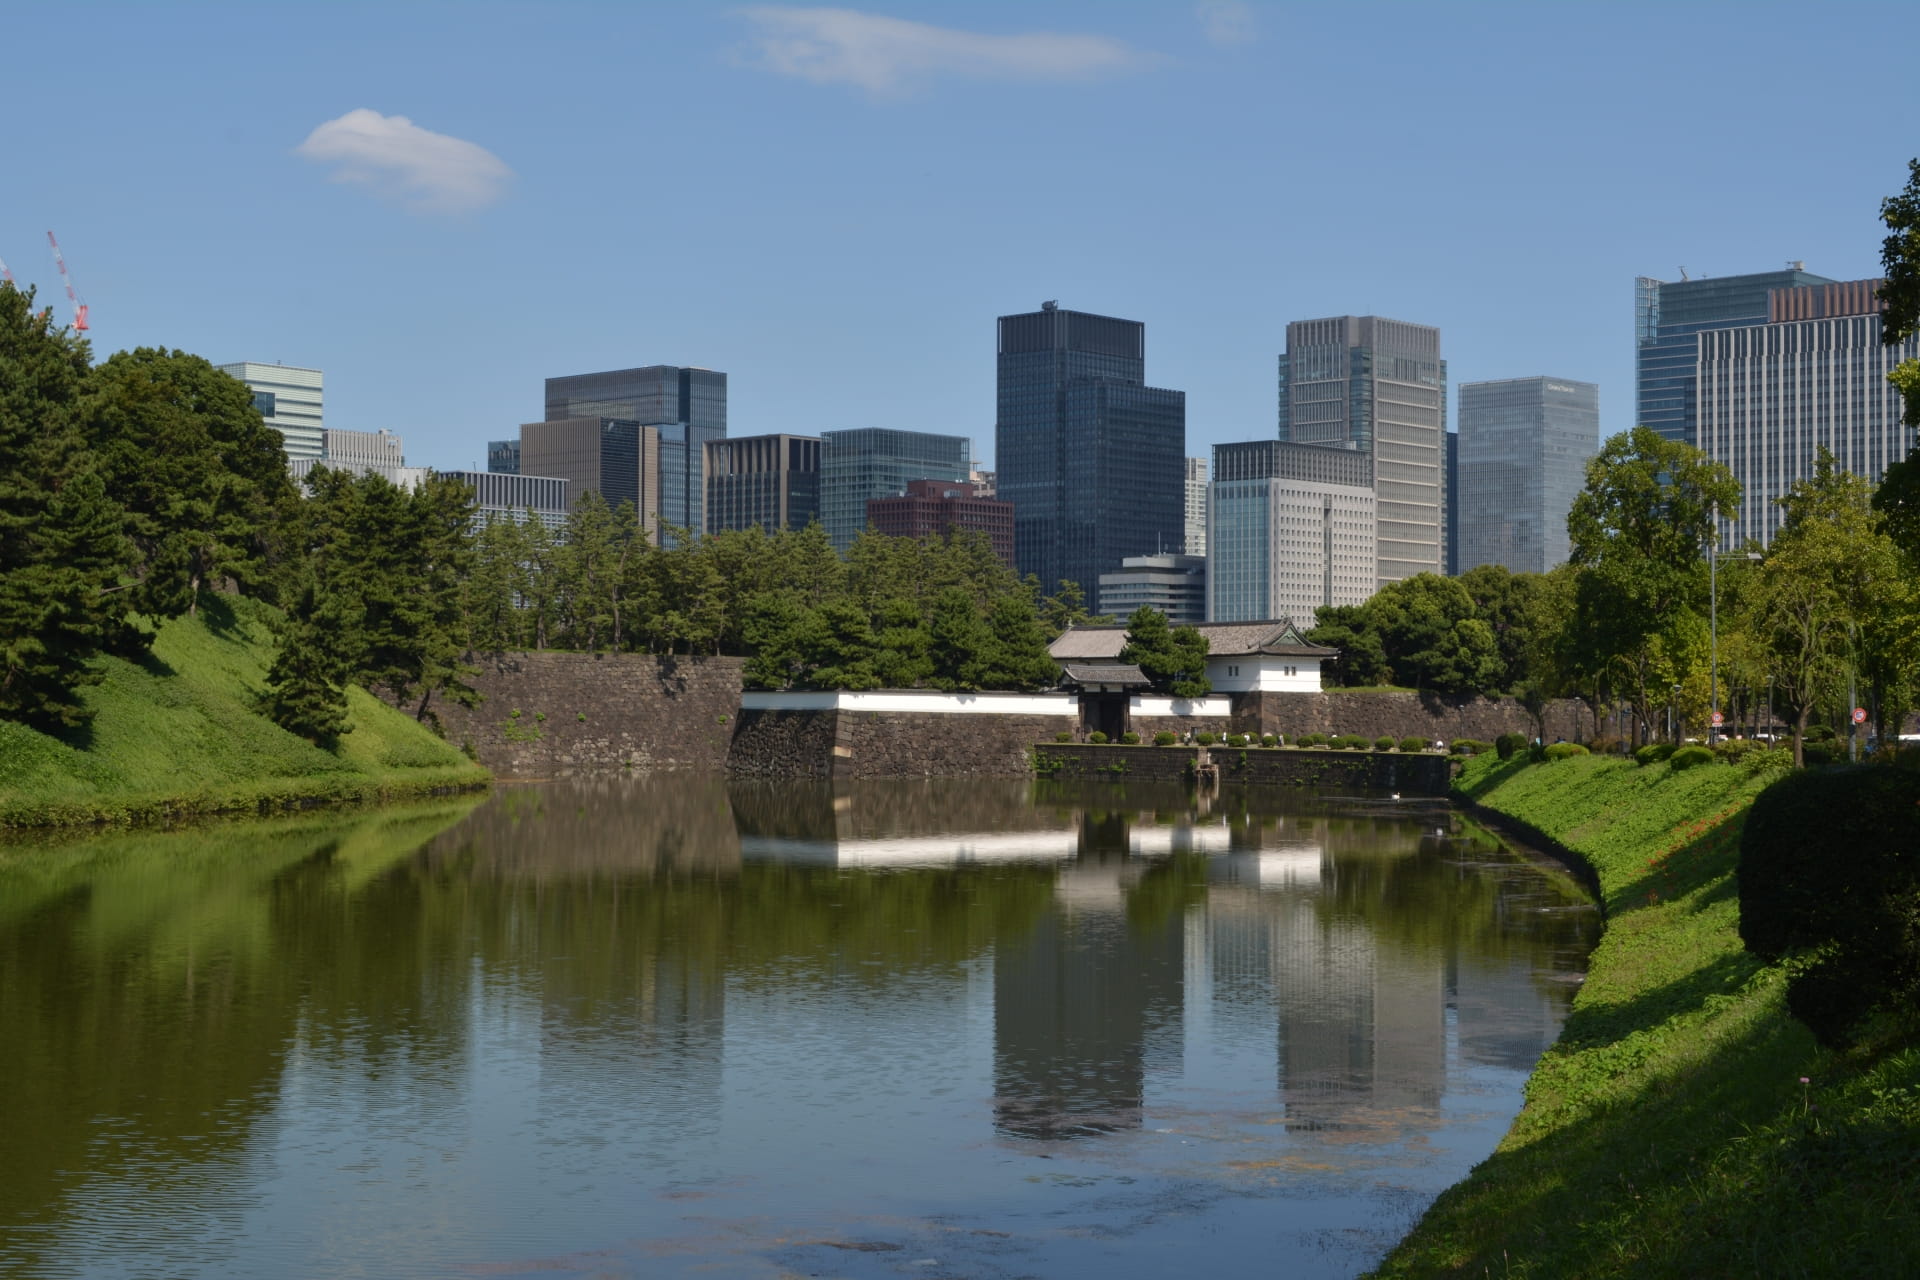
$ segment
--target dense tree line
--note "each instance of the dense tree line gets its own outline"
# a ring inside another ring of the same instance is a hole
[[[955,690],[1047,688],[1058,678],[1045,646],[1067,625],[1088,619],[1078,588],[1065,583],[1052,597],[1002,564],[983,535],[961,532],[923,541],[861,533],[843,558],[816,523],[801,531],[730,531],[702,536],[676,529],[665,547],[649,543],[630,505],[613,508],[591,493],[573,509],[563,530],[549,530],[533,519],[491,521],[480,531],[462,600],[466,642],[476,651],[559,648],[598,651],[745,655],[747,684],[766,689],[921,687]]]

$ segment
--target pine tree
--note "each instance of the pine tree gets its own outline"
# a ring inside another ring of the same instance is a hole
[[[32,313],[33,294],[0,283],[0,715],[47,728],[80,723],[86,718],[76,691],[100,678],[88,666],[126,614],[119,581],[132,558],[121,530],[125,515],[111,500],[76,427],[78,404],[87,375],[88,347]]]

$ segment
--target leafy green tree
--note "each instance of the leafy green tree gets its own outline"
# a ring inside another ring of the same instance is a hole
[[[879,687],[899,689],[915,688],[924,685],[935,672],[931,652],[931,635],[915,601],[904,597],[896,597],[881,604],[876,626],[874,668]]]
[[[929,646],[928,655],[933,670],[927,681],[933,688],[952,691],[973,691],[981,687],[982,659],[993,638],[971,594],[962,586],[949,586],[940,591],[933,600],[928,623]]]
[[[1167,615],[1143,605],[1129,617],[1126,640],[1119,657],[1120,662],[1138,666],[1155,691],[1181,698],[1202,698],[1212,690],[1206,674],[1207,640],[1192,626],[1170,627]]]
[[[747,602],[741,632],[749,651],[743,670],[743,682],[750,688],[776,690],[791,688],[808,674],[808,632],[812,622],[810,610],[789,591],[762,592]]]
[[[1811,478],[1795,482],[1780,502],[1786,516],[1761,565],[1752,615],[1772,655],[1774,677],[1783,704],[1793,717],[1795,764],[1803,761],[1803,745],[1809,714],[1826,686],[1859,657],[1861,635],[1872,618],[1896,611],[1908,588],[1894,546],[1877,525],[1865,480],[1837,469],[1831,453],[1821,448]]]
[[[78,429],[82,395],[89,371],[86,343],[54,328],[46,316],[32,314],[33,294],[0,282],[0,715],[46,728],[78,724],[86,718],[77,691],[101,678],[88,664],[124,626],[123,574],[132,569],[133,551],[124,534],[125,514],[112,500]]]
[[[812,670],[809,681],[817,687],[830,689],[863,690],[878,687],[879,682],[874,669],[875,641],[869,617],[855,602],[843,598],[826,602],[811,611],[810,626],[806,628],[807,658]]]
[[[530,510],[523,519],[499,517],[487,520],[475,536],[473,569],[462,585],[462,605],[466,644],[473,650],[492,653],[520,647],[526,643],[519,604],[530,590],[529,557],[531,527],[539,522]]]
[[[1646,426],[1611,438],[1588,464],[1586,486],[1576,498],[1567,520],[1577,581],[1568,655],[1574,667],[1602,674],[1630,697],[1643,736],[1651,736],[1654,706],[1664,704],[1672,656],[1686,647],[1679,640],[1702,612],[1706,591],[1705,547],[1714,527],[1713,510],[1733,508],[1740,488],[1726,468],[1690,446],[1663,438]]]
[[[352,630],[339,635],[339,643],[352,654],[351,678],[386,693],[398,704],[417,698],[416,717],[429,719],[431,698],[438,693],[466,706],[478,701],[463,658],[468,648],[463,626],[461,584],[471,572],[473,557],[470,530],[472,491],[464,483],[434,476],[414,490],[401,489],[377,475],[354,476],[320,466],[309,476],[310,499],[304,506],[303,546],[317,591],[325,598],[320,612]]]
[[[1885,305],[1881,317],[1883,343],[1902,343],[1920,330],[1920,158],[1909,161],[1909,179],[1904,191],[1883,201],[1880,216],[1889,233],[1882,243],[1883,284],[1879,295]],[[1911,561],[1920,566],[1920,456],[1910,451],[1906,458],[1890,465],[1874,498],[1874,506],[1886,516],[1888,532]],[[1906,426],[1920,429],[1920,360],[1903,360],[1888,376],[1904,399]]]
[[[1029,594],[1038,599],[1040,618],[1052,637],[1057,637],[1071,627],[1106,624],[1112,620],[1102,615],[1093,614],[1085,605],[1085,594],[1080,585],[1067,579],[1060,580],[1053,595],[1041,597],[1038,579],[1029,576],[1027,583]]]
[[[999,595],[989,610],[987,622],[990,638],[978,676],[982,689],[1038,692],[1054,687],[1060,679],[1060,668],[1048,651],[1050,636],[1039,618],[1032,601],[1022,589]]]
[[[279,646],[268,673],[262,705],[267,715],[279,726],[323,748],[332,749],[342,734],[350,731],[345,687],[351,678],[349,650],[342,638],[354,635],[353,621],[344,614],[348,604],[343,596],[325,594],[310,575],[300,588],[288,594]]]
[[[1338,684],[1349,687],[1372,686],[1390,683],[1392,674],[1381,636],[1365,604],[1353,605],[1320,606],[1316,611],[1316,624],[1304,634],[1311,643],[1336,648],[1339,652],[1335,665]]]
[[[272,527],[294,496],[279,434],[265,426],[246,386],[199,357],[179,351],[143,348],[115,354],[94,371],[83,412],[84,428],[112,499],[126,511],[126,531],[139,556],[126,597],[127,608],[156,620],[196,611],[201,592],[226,580],[257,590],[266,578]],[[119,645],[126,652],[145,650],[149,632],[128,626]]]
[[[1501,565],[1480,565],[1455,578],[1472,600],[1474,614],[1490,627],[1501,671],[1494,683],[1497,690],[1516,692],[1534,681],[1531,665],[1536,648],[1535,639],[1539,595],[1543,588],[1544,574],[1514,573]]]
[[[1498,691],[1502,671],[1492,629],[1476,612],[1473,599],[1461,582],[1426,572],[1385,587],[1362,607],[1370,627],[1378,634],[1394,681],[1420,689],[1432,689],[1447,693],[1468,694]]]

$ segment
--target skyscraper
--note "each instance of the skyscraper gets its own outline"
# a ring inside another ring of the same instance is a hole
[[[246,384],[253,393],[254,402],[268,426],[282,434],[284,451],[289,459],[319,459],[323,452],[323,376],[322,371],[274,364],[241,362],[218,366],[222,371]]]
[[[1319,606],[1361,604],[1373,594],[1377,583],[1374,485],[1371,455],[1359,449],[1261,440],[1215,446],[1210,490],[1207,570],[1208,622],[1290,619],[1303,629],[1312,626]]]
[[[1563,378],[1529,377],[1462,384],[1459,390],[1459,570],[1499,563],[1515,572],[1544,573],[1567,560],[1570,550],[1566,516],[1584,483],[1586,462],[1597,452],[1599,437],[1598,386]]]
[[[1766,323],[1704,331],[1699,336],[1698,418],[1701,448],[1732,471],[1743,491],[1738,511],[1722,512],[1723,547],[1732,549],[1751,537],[1765,546],[1779,529],[1784,513],[1777,504],[1795,481],[1811,477],[1819,448],[1830,450],[1839,468],[1878,483],[1891,463],[1905,459],[1913,433],[1902,424],[1902,400],[1885,376],[1899,361],[1920,358],[1920,336],[1890,346],[1883,343],[1879,279],[1773,289]]]
[[[659,500],[654,486],[657,469],[646,466],[648,454],[658,449],[657,432],[634,421],[591,416],[521,425],[520,443],[521,475],[565,479],[568,499],[576,503],[588,492],[598,493],[611,508],[632,502],[637,516],[652,536],[658,530],[648,513],[658,510]]]
[[[1206,544],[1208,464],[1207,459],[1189,457],[1185,459],[1184,502],[1185,529],[1183,554],[1190,556],[1206,556]]]
[[[971,444],[967,437],[883,428],[858,428],[823,432],[820,471],[820,521],[836,548],[844,553],[867,524],[867,501],[905,493],[909,481],[921,479],[964,483],[969,477]]]
[[[704,445],[727,435],[727,374],[693,367],[649,366],[640,368],[546,378],[545,408],[547,421],[592,418],[633,422],[656,430],[659,452],[646,464],[657,469],[658,520],[664,524],[689,528],[698,534],[704,527]]]
[[[707,533],[760,527],[768,532],[803,529],[819,517],[821,438],[796,435],[776,434],[711,440],[705,446],[704,473],[706,482],[705,525]]]
[[[1832,283],[1827,278],[1805,272],[1803,263],[1795,262],[1782,271],[1666,282],[1647,277],[1636,278],[1636,424],[1649,427],[1668,439],[1696,445],[1696,374],[1699,334],[1704,330],[1763,324],[1768,320],[1768,295],[1773,289]]]
[[[1279,439],[1293,443],[1350,448],[1372,453],[1376,502],[1378,586],[1445,567],[1445,504],[1446,362],[1441,359],[1439,329],[1377,317],[1344,316],[1289,323],[1286,350],[1279,358]]]
[[[998,496],[1015,504],[1017,569],[1036,576],[1049,593],[1063,580],[1075,582],[1092,600],[1101,574],[1118,571],[1125,557],[1181,550],[1185,544],[1184,494],[1185,393],[1146,386],[1143,323],[1061,309],[1049,301],[1038,312],[1000,317],[998,324],[996,454]]]

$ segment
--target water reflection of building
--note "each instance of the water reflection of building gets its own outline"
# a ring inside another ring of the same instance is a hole
[[[1007,1135],[1046,1140],[1079,1137],[1140,1126],[1148,1075],[1155,1065],[1179,1054],[1184,971],[1184,924],[1179,902],[1170,910],[1155,910],[1155,891],[1140,862],[1126,855],[1124,824],[1090,818],[1082,825],[1083,850],[1062,869],[1056,883],[1057,908],[1026,936],[1001,942],[994,959],[995,1123]]]

